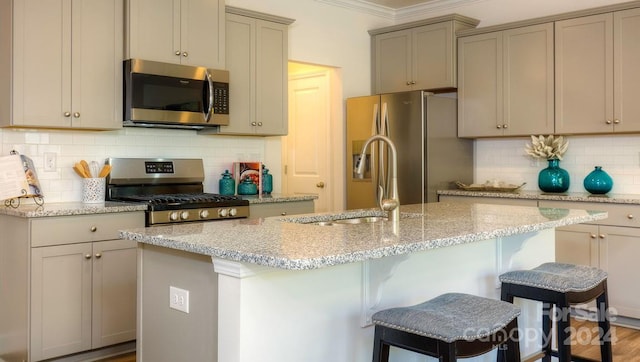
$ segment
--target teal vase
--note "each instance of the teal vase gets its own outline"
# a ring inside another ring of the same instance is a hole
[[[221,174],[222,178],[219,181],[219,193],[222,195],[234,195],[235,193],[235,181],[232,177],[232,175],[227,169],[223,174]]]
[[[595,169],[585,177],[583,184],[585,189],[592,194],[605,194],[611,190],[613,186],[613,181],[611,177],[604,171],[603,171],[601,166],[595,166]]]
[[[263,193],[268,194],[272,193],[273,187],[273,179],[271,174],[270,174],[268,169],[263,166],[262,183],[262,185]]]
[[[243,181],[239,183],[238,188],[238,194],[241,195],[254,195],[258,193],[257,186],[252,180],[250,177],[246,177]]]
[[[540,171],[538,178],[538,183],[539,187],[543,192],[552,193],[561,193],[567,191],[570,185],[570,177],[567,171],[559,167],[559,159],[548,159],[548,167]]]

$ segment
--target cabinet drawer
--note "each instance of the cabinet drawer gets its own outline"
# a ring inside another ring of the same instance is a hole
[[[127,212],[121,213],[101,214],[36,218],[30,220],[31,246],[34,247],[106,240],[118,239],[119,234],[118,230],[140,227],[144,227],[144,212]]]
[[[250,218],[258,218],[276,216],[293,215],[295,214],[314,213],[314,204],[312,200],[307,200],[303,201],[273,203],[251,204],[250,207]]]
[[[603,203],[583,202],[575,202],[553,201],[539,200],[539,207],[563,208],[574,209],[595,210],[608,212],[608,217],[607,219],[590,222],[592,224],[631,227],[640,227],[640,205],[618,204]]]

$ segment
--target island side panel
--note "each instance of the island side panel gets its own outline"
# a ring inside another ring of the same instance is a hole
[[[137,361],[167,362],[176,361],[217,361],[217,305],[218,297],[217,276],[214,272],[210,257],[146,244],[138,243],[138,290]],[[169,286],[177,287],[189,291],[189,314],[169,308]]]
[[[273,361],[282,362],[323,362],[328,360],[340,362],[370,362],[374,329],[367,322],[367,317],[375,311],[389,307],[416,304],[446,292],[464,292],[499,299],[499,274],[512,269],[531,268],[545,262],[554,260],[554,229],[537,232],[391,257],[312,270],[294,271],[257,267],[250,264],[231,262],[214,258],[215,269],[220,275],[219,306],[220,324],[218,361],[233,362]],[[523,306],[521,326],[539,331],[539,316],[535,303],[517,302]],[[392,355],[395,361],[411,362],[424,360],[423,356],[393,348]],[[535,339],[523,344],[525,355],[537,350],[539,333]],[[477,357],[469,361],[495,361],[495,352],[486,356]]]

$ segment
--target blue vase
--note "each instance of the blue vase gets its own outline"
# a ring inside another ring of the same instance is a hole
[[[272,193],[273,187],[273,179],[271,174],[269,174],[269,170],[263,166],[262,183],[262,189],[263,193],[268,194]]]
[[[567,171],[559,167],[559,159],[550,159],[548,162],[548,167],[540,171],[538,178],[538,183],[539,187],[543,192],[554,193],[559,193],[567,191],[570,185],[570,177]]]
[[[595,166],[595,169],[585,177],[583,184],[585,189],[592,194],[605,194],[611,190],[613,186],[613,181],[611,177],[604,171],[603,171],[601,166]]]
[[[234,195],[235,193],[235,181],[232,177],[232,175],[227,169],[223,174],[221,174],[222,178],[219,181],[219,193],[222,195]]]
[[[250,177],[246,177],[243,181],[239,183],[238,187],[238,191],[237,189],[239,195],[254,195],[258,193],[257,186],[252,180]]]

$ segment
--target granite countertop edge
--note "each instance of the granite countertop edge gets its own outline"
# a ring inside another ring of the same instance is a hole
[[[23,204],[16,208],[9,206],[0,207],[0,214],[5,215],[28,218],[37,218],[46,217],[65,216],[86,215],[112,213],[143,211],[147,210],[147,204],[139,204],[116,202],[108,202],[96,204],[86,204],[79,202],[66,202],[64,203],[44,203],[43,205],[31,204]]]
[[[540,231],[546,229],[604,219],[608,216],[606,212],[589,212],[582,210],[572,210],[580,213],[567,217],[563,215],[543,221],[524,221],[512,226],[501,226],[498,222],[496,227],[472,232],[461,232],[455,235],[448,235],[444,237],[431,237],[425,236],[424,226],[416,227],[431,221],[434,217],[423,214],[415,224],[403,223],[401,218],[400,228],[409,235],[396,242],[386,242],[375,227],[358,229],[365,235],[352,238],[345,236],[341,240],[339,236],[333,241],[336,245],[362,242],[363,246],[358,250],[339,252],[317,253],[313,256],[307,257],[302,256],[291,257],[284,253],[280,253],[258,248],[250,251],[244,250],[205,240],[207,238],[215,238],[226,231],[221,229],[220,234],[196,233],[184,236],[180,235],[180,231],[172,230],[167,234],[154,232],[148,233],[141,229],[121,231],[120,237],[142,243],[235,261],[279,269],[298,270],[316,269],[395,255],[400,255],[503,237]],[[268,218],[253,228],[256,235],[264,234],[283,235],[283,230],[292,234],[291,240],[297,240],[302,251],[307,244],[309,249],[326,242],[327,250],[332,250],[331,240],[324,239],[314,232],[331,232],[333,227],[315,226],[284,221],[280,218]],[[315,217],[321,222],[325,214],[309,214],[299,216],[309,223]],[[288,224],[285,228],[275,227],[276,232],[272,233],[275,223]],[[337,233],[334,235],[347,235],[355,229],[342,229],[345,233]],[[560,209],[546,209],[553,213],[570,210]],[[277,245],[272,249],[283,250],[284,245]],[[544,209],[530,208],[538,211]],[[228,232],[233,232],[231,227]]]
[[[297,195],[275,194],[268,195],[259,196],[255,195],[241,195],[240,197],[245,200],[248,200],[250,205],[252,204],[275,203],[294,202],[314,200],[318,199],[318,195]]]
[[[485,191],[448,190],[438,190],[436,194],[440,195],[459,196],[500,198],[513,199],[547,200],[556,201],[589,202],[600,203],[625,204],[629,204],[640,205],[640,194],[616,194],[594,195],[587,193],[562,193],[556,194],[544,193],[540,191],[499,192]]]

